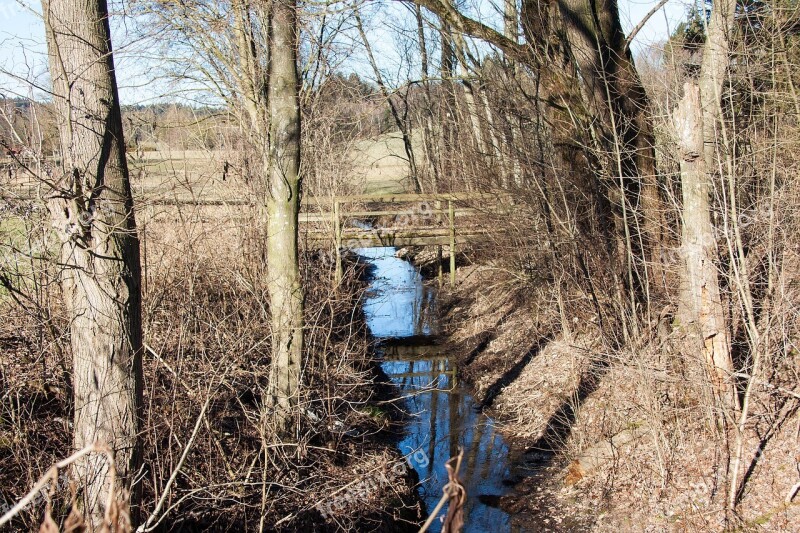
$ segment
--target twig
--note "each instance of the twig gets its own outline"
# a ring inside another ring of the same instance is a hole
[[[791,503],[798,491],[800,491],[800,482],[798,482],[789,490],[786,496],[785,500],[785,504],[789,505]]]
[[[150,525],[157,517],[170,493],[170,489],[175,481],[196,438],[197,434],[202,422],[213,395],[209,393],[199,415],[196,420],[192,433],[186,444],[179,460],[163,490],[161,497],[157,503],[156,507],[143,524],[137,528],[136,533],[145,533],[151,531],[157,527],[160,520],[155,523],[151,528]]]
[[[660,0],[643,18],[631,31],[626,40],[626,47],[628,47],[639,32],[649,20],[652,16],[662,8],[670,0]]]
[[[56,479],[58,475],[58,471],[65,468],[84,456],[93,453],[104,454],[108,460],[109,466],[109,477],[110,481],[108,495],[108,503],[106,507],[106,521],[110,520],[108,514],[111,508],[114,496],[114,488],[116,476],[115,464],[112,452],[106,445],[96,442],[76,452],[67,458],[55,464],[42,476],[28,493],[15,505],[0,518],[0,526],[7,523],[33,501],[43,488],[49,483]]]
[[[796,399],[800,399],[800,394],[796,392],[782,387],[776,386],[766,381],[758,379],[751,375],[743,372],[732,373],[732,377],[741,378],[751,380],[756,383],[768,389],[771,389],[792,397]]]
[[[163,490],[162,494],[155,508],[144,523],[136,529],[136,533],[146,533],[156,528],[160,522],[159,520],[151,526],[151,524],[157,517],[161,510],[180,471],[197,436],[200,426],[205,419],[205,415],[208,408],[213,397],[212,387],[209,387],[204,404],[197,418],[191,435],[186,444],[179,460]],[[219,381],[223,381],[228,372],[228,366]],[[159,356],[154,350],[145,345],[148,350],[157,357]],[[172,371],[172,369],[159,357],[163,364]]]

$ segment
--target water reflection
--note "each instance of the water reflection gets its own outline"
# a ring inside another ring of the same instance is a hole
[[[411,415],[403,438],[399,445],[419,475],[421,482],[419,491],[430,511],[442,497],[442,488],[447,481],[445,462],[463,447],[465,456],[460,477],[466,488],[468,496],[465,518],[467,532],[494,532],[511,531],[509,516],[500,509],[486,504],[507,491],[502,482],[511,474],[508,446],[496,432],[491,420],[479,412],[473,399],[457,382],[455,368],[448,356],[438,346],[415,343],[404,344],[399,338],[424,336],[436,331],[433,316],[433,294],[424,286],[417,270],[407,262],[394,257],[395,248],[375,248],[356,251],[361,255],[368,258],[375,268],[371,291],[364,305],[367,321],[373,335],[380,338],[395,338],[380,349],[383,369],[399,387],[402,395],[407,396],[406,408]],[[436,521],[431,531],[441,531],[440,522]]]
[[[433,317],[434,292],[424,285],[420,273],[408,262],[395,257],[396,248],[392,247],[356,249],[356,253],[369,260],[374,269],[371,283],[369,296],[364,303],[364,309],[372,334],[376,337],[384,338],[420,336],[427,336],[436,332]]]

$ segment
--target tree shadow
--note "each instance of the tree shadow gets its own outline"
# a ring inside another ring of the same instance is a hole
[[[490,407],[496,398],[502,391],[502,390],[519,377],[522,371],[533,358],[540,353],[541,349],[545,346],[552,340],[552,335],[548,335],[541,338],[532,346],[528,350],[522,358],[498,378],[493,384],[489,386],[485,395],[480,404],[480,408]]]
[[[541,437],[534,442],[529,449],[538,452],[549,452],[553,454],[548,461],[551,465],[555,458],[557,453],[562,450],[571,432],[577,417],[578,412],[588,396],[596,391],[609,367],[608,361],[603,358],[596,358],[591,361],[589,368],[584,372],[574,393],[566,399],[550,418],[547,424],[547,428]]]

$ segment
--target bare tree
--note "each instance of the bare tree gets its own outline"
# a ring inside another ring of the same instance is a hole
[[[140,464],[139,438],[142,395],[142,342],[139,241],[137,236],[111,45],[106,1],[46,0],[43,6],[55,106],[57,111],[62,155],[61,168],[46,182],[52,186],[48,202],[54,225],[61,238],[62,285],[69,316],[73,361],[74,417],[74,447],[81,450],[99,440],[114,449],[117,472],[126,479],[128,487]],[[76,462],[77,475],[84,490],[82,504],[84,512],[95,528],[100,525],[109,486],[108,466],[102,457],[86,456]]]
[[[700,335],[699,339],[716,391],[730,407],[735,403],[732,377],[733,369],[730,352],[730,341],[725,319],[716,264],[717,255],[714,228],[712,221],[710,197],[716,149],[716,133],[723,84],[728,62],[728,44],[727,37],[732,25],[735,0],[715,2],[710,23],[698,82],[688,82],[684,88],[684,97],[673,115],[681,152],[681,188],[683,196],[682,253],[685,260],[681,296],[681,314],[686,323],[696,324]]]
[[[186,60],[192,62],[198,81],[224,100],[242,129],[259,175],[252,182],[260,212],[259,225],[264,229],[266,245],[266,284],[270,299],[270,319],[272,327],[272,357],[266,403],[278,433],[288,436],[294,430],[293,418],[298,400],[303,346],[303,306],[304,296],[299,268],[298,243],[298,216],[300,205],[300,118],[299,81],[297,63],[299,40],[296,3],[289,0],[275,0],[268,2],[252,2],[240,0],[224,4],[200,0],[179,4],[158,1],[142,3],[144,10],[157,21],[157,25],[177,38],[168,44],[182,82],[192,77],[185,69]]]
[[[286,434],[292,429],[291,419],[294,415],[299,393],[301,359],[303,347],[303,291],[300,279],[298,252],[298,216],[300,205],[300,116],[298,92],[297,53],[297,0],[274,0],[270,19],[269,120],[269,148],[266,168],[268,175],[267,218],[267,253],[271,315],[273,335],[269,393],[279,431]]]

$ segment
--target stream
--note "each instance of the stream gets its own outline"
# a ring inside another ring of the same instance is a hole
[[[444,349],[432,342],[437,332],[435,290],[424,284],[422,276],[409,262],[395,257],[395,247],[358,249],[354,250],[372,265],[371,285],[363,306],[368,326],[374,337],[381,341],[377,350],[384,371],[398,388],[398,395],[404,398],[403,407],[408,414],[403,434],[398,446],[420,478],[418,490],[428,512],[432,511],[442,496],[442,490],[448,479],[445,464],[449,458],[457,455],[459,447],[465,451],[459,476],[466,489],[467,501],[464,511],[465,532],[499,532],[520,530],[512,526],[511,517],[497,506],[498,498],[510,491],[508,479],[523,475],[509,457],[509,447],[495,428],[492,419],[483,414],[465,386],[458,382],[455,362]],[[445,505],[428,531],[438,532],[448,509]]]

